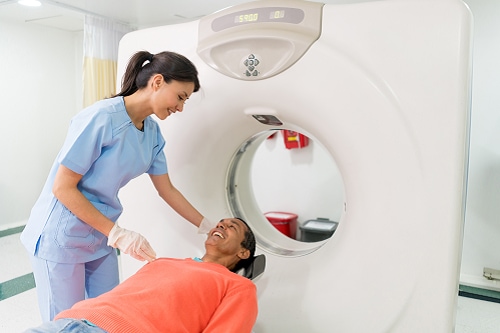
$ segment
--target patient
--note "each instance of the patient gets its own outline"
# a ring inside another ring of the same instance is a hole
[[[205,253],[202,258],[186,259],[160,258],[144,266],[135,274],[110,291],[98,297],[77,302],[73,307],[58,314],[53,321],[45,323],[37,328],[30,329],[24,332],[100,332],[118,333],[129,332],[197,332],[251,332],[257,316],[257,303],[256,288],[252,281],[234,272],[244,265],[245,261],[253,259],[255,249],[255,239],[252,231],[243,220],[236,218],[227,218],[220,221],[208,234],[205,243]]]

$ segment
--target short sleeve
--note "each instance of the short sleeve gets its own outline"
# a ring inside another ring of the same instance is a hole
[[[151,175],[160,175],[168,173],[168,170],[166,161],[166,157],[164,152],[165,142],[158,124],[153,120],[153,127],[156,133],[156,143],[154,149],[154,155],[152,163],[149,169],[148,169],[147,173]]]
[[[67,136],[59,155],[58,162],[79,174],[84,175],[91,167],[93,163],[101,154],[103,149],[112,138],[112,130],[110,120],[106,112],[101,112],[87,113],[83,112],[72,119]]]

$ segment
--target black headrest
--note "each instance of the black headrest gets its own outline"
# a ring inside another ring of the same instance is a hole
[[[249,261],[249,263],[243,270],[243,276],[252,280],[256,278],[262,274],[264,272],[266,264],[266,259],[263,253],[259,255],[255,256],[254,255],[253,260]]]

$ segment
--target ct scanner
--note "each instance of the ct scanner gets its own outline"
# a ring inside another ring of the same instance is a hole
[[[467,6],[461,0],[389,0],[365,3],[333,5],[293,0],[266,0],[252,2],[225,9],[197,21],[136,31],[126,35],[120,43],[118,69],[120,79],[131,53],[144,49],[154,53],[166,50],[179,52],[192,60],[199,70],[202,90],[192,95],[183,111],[160,123],[167,144],[166,151],[170,176],[173,182],[203,215],[214,221],[227,216],[240,216],[251,224],[258,238],[258,253],[265,253],[267,260],[266,272],[258,280],[259,314],[254,332],[371,332],[453,332],[457,298],[468,151],[472,18]],[[273,228],[256,206],[249,175],[249,165],[256,148],[272,131],[285,128],[303,133],[322,145],[337,163],[344,184],[345,204],[339,227],[332,238],[323,242],[305,243],[285,237]],[[144,233],[160,256],[192,257],[203,253],[203,237],[158,198],[148,176],[133,180],[120,195],[125,210],[119,225]],[[143,264],[122,255],[122,274],[126,278]]]

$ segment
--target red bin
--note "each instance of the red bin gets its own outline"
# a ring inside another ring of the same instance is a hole
[[[298,216],[296,214],[285,212],[276,212],[268,212],[264,214],[270,223],[278,230],[286,236],[295,239],[296,237],[297,220]]]

